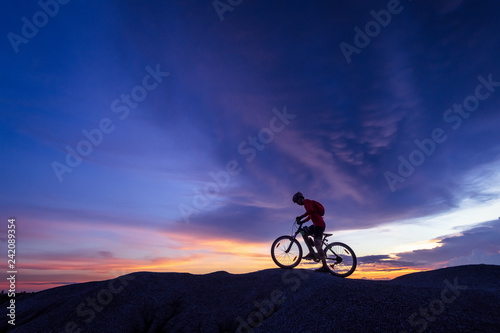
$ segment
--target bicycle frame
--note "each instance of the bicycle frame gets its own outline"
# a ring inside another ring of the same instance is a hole
[[[310,235],[306,235],[304,229],[302,228],[303,222],[302,224],[298,224],[297,222],[294,223],[298,225],[298,228],[294,235],[292,237],[294,241],[299,233],[301,233],[304,238],[306,238]],[[322,242],[322,246],[325,247],[328,245],[327,237],[331,236],[326,236],[326,234],[323,234]],[[287,254],[290,250],[293,244],[293,241],[292,241],[286,251]]]

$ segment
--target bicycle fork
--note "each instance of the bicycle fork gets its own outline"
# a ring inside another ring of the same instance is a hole
[[[285,252],[288,253],[291,249],[295,240],[296,234],[292,239],[292,240],[289,245]]]

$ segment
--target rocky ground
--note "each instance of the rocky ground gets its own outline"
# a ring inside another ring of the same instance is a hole
[[[20,298],[16,304],[16,326],[8,325],[6,313],[8,303],[2,303],[3,319],[0,325],[0,332],[99,332],[289,332],[500,332],[500,266],[486,265],[468,265],[406,275],[390,281],[375,281],[338,278],[327,274],[301,270],[270,269],[251,273],[234,275],[226,272],[219,272],[203,275],[139,272],[123,276],[113,280],[77,284],[50,289]]]

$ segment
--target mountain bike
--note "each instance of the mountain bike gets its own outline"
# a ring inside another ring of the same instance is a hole
[[[276,265],[282,268],[289,269],[296,267],[302,261],[302,248],[296,237],[300,233],[308,240],[310,239],[306,232],[302,226],[304,222],[299,222],[295,221],[292,228],[292,236],[287,235],[278,237],[273,243],[271,249],[271,256]],[[356,268],[357,260],[355,253],[349,246],[343,243],[339,242],[328,243],[328,239],[332,234],[323,233],[322,245],[325,255],[327,266],[331,274],[340,277],[346,277],[352,274]],[[314,261],[319,262],[319,255],[314,251],[315,258]]]

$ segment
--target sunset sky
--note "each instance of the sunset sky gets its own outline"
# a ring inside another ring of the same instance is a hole
[[[500,83],[499,2],[491,0],[383,1],[235,1],[176,1],[130,0],[58,2],[54,1],[9,1],[1,15],[0,138],[0,208],[3,224],[0,234],[7,272],[7,219],[16,217],[17,290],[35,291],[72,283],[108,279],[136,271],[208,273],[215,271],[242,273],[277,267],[270,258],[270,245],[276,237],[292,233],[292,222],[304,209],[292,203],[292,196],[297,190],[325,205],[327,230],[335,235],[330,240],[348,243],[361,260],[352,278],[387,279],[411,272],[465,264],[500,264]],[[7,289],[4,278],[0,289]]]

